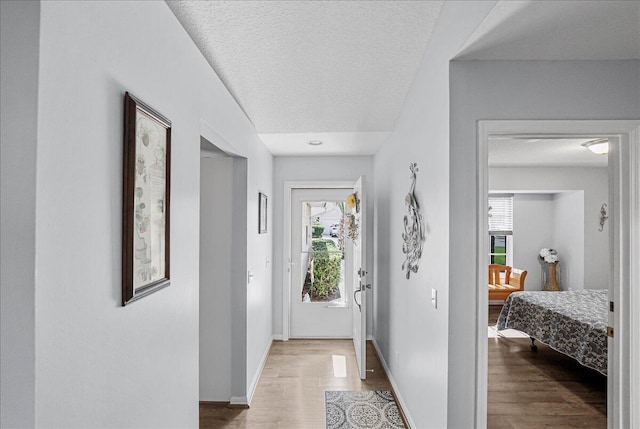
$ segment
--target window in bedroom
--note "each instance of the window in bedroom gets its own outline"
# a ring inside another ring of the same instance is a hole
[[[513,194],[490,194],[488,199],[489,203],[488,213],[490,238],[489,243],[489,259],[492,264],[512,265],[512,254],[513,242],[512,238],[513,230]]]
[[[490,263],[493,264],[512,265],[511,258],[511,248],[512,236],[498,235],[491,235],[490,238],[490,250],[489,248]]]

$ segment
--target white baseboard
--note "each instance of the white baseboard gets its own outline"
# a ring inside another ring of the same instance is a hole
[[[249,405],[253,397],[256,388],[262,373],[268,357],[274,338],[274,336],[272,336],[264,352],[257,370],[251,383],[249,389],[247,397],[245,399],[247,405]],[[231,402],[233,405],[233,396]]]
[[[284,336],[282,334],[278,334],[276,335],[272,335],[272,339],[275,341],[284,341]]]
[[[410,414],[407,406],[394,379],[389,367],[386,362],[384,357],[375,339],[376,338],[372,338],[372,342],[388,378],[391,384],[394,391],[395,398],[401,408],[405,418],[406,418],[409,429],[417,427],[412,418]]]
[[[230,405],[243,405],[248,406],[248,401],[246,396],[231,396],[230,401]]]
[[[289,339],[294,340],[340,340],[351,339],[354,337],[348,336],[303,336],[299,337],[292,337]]]

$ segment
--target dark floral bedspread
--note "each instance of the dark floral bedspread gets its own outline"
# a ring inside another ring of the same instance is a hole
[[[497,323],[497,330],[509,328],[519,330],[561,352],[575,359],[583,365],[607,375],[607,343],[606,328],[608,321],[608,290],[582,290],[573,291],[547,292],[543,291],[529,292],[525,291],[512,293],[505,302]]]

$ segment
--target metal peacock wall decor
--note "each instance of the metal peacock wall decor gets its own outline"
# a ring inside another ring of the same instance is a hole
[[[403,252],[406,258],[402,265],[402,270],[406,270],[406,278],[409,279],[412,272],[417,273],[422,253],[423,244],[425,240],[423,217],[419,205],[415,196],[416,174],[419,170],[416,163],[411,163],[409,166],[411,173],[411,186],[409,192],[405,198],[405,202],[407,209],[407,213],[404,217],[404,231],[402,234],[403,242]]]

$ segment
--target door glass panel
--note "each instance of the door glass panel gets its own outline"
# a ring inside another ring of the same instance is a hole
[[[301,299],[302,303],[323,302],[341,303],[345,302],[345,261],[343,236],[342,232],[344,224],[344,202],[323,201],[319,202],[302,202],[302,223],[303,227],[300,260],[303,276],[300,280],[301,288]]]

